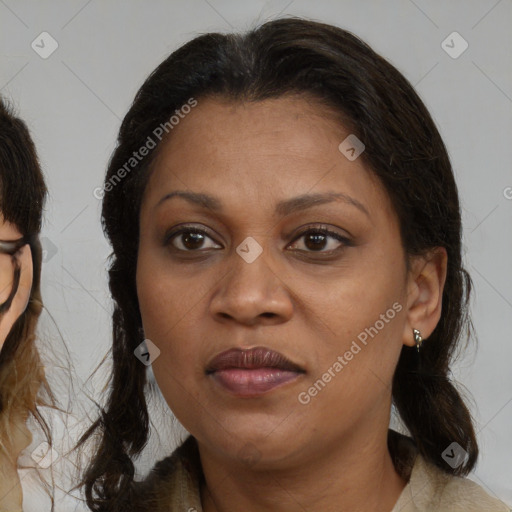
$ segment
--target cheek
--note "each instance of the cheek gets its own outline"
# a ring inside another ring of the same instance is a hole
[[[326,284],[323,293],[310,297],[311,304],[315,304],[315,313],[320,325],[329,326],[321,331],[327,335],[320,337],[317,350],[318,362],[308,384],[322,380],[318,385],[322,390],[324,404],[335,401],[339,404],[349,401],[356,407],[354,400],[361,404],[366,403],[387,392],[395,369],[402,345],[402,335],[405,318],[405,308],[403,274],[404,270],[400,254],[377,258],[372,261],[360,261],[354,271]],[[325,390],[330,389],[325,394],[322,382],[328,381]]]
[[[137,268],[137,292],[145,333],[149,337],[153,336],[159,343],[165,345],[172,339],[175,332],[183,328],[189,318],[200,305],[207,286],[204,281],[185,277],[160,255],[154,249],[150,250],[145,248],[145,243],[141,241],[141,247],[139,252]]]
[[[371,328],[377,321],[377,328],[380,334],[398,332],[397,310],[404,308],[403,300],[404,286],[401,279],[402,267],[398,263],[379,261],[366,261],[362,260],[345,273],[325,282],[323,288],[312,291],[309,299],[310,303],[315,305],[316,315],[329,327],[330,337],[336,345],[336,340],[351,340],[356,338],[367,329]],[[400,304],[393,309],[394,302]],[[360,337],[364,342],[364,333]]]
[[[200,281],[189,278],[185,279],[175,272],[170,272],[168,268],[151,255],[141,252],[138,263],[137,274],[137,291],[145,337],[153,342],[161,352],[152,365],[155,376],[165,398],[170,404],[174,399],[172,395],[185,386],[188,392],[194,392],[194,383],[203,372],[198,356],[201,352],[200,346],[203,342],[204,337],[201,330],[201,317],[204,323],[204,299],[208,286],[204,279]]]
[[[365,301],[359,302],[357,308],[338,311],[335,322],[332,315],[325,321],[331,321],[331,326],[336,335],[331,337],[332,341],[326,345],[324,341],[315,367],[299,390],[297,398],[300,405],[297,409],[305,414],[304,421],[313,418],[321,418],[324,425],[322,430],[332,430],[334,435],[344,424],[357,423],[360,418],[374,414],[378,416],[389,407],[391,384],[401,348],[401,333],[403,328],[404,308],[398,301],[392,302],[381,297],[375,297],[370,300],[367,296]]]

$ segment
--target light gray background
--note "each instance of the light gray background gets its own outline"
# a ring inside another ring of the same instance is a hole
[[[26,1],[0,0],[0,92],[13,102],[30,127],[38,149],[50,192],[43,235],[48,252],[43,273],[43,297],[69,349],[77,371],[77,388],[103,356],[110,342],[110,307],[105,268],[109,250],[99,226],[100,202],[92,194],[101,183],[121,120],[145,77],[174,49],[197,34],[210,31],[242,30],[281,14],[298,15],[336,24],[357,34],[390,60],[416,87],[436,121],[450,153],[459,186],[464,215],[466,262],[474,281],[473,316],[479,341],[477,350],[472,344],[452,371],[474,398],[474,411],[481,450],[480,462],[472,478],[502,500],[512,504],[512,290],[512,187],[512,91],[512,0],[443,0],[344,1],[264,0],[118,1]],[[450,57],[440,45],[453,30],[459,32],[470,46],[457,60]],[[45,30],[60,46],[48,59],[42,59],[30,45]]]

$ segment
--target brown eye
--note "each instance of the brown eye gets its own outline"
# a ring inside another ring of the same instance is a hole
[[[351,245],[349,240],[338,233],[325,229],[315,228],[317,229],[310,229],[301,233],[295,240],[292,245],[292,248],[302,251],[309,252],[320,252],[327,253],[332,252],[342,247]],[[301,244],[297,242],[302,239],[304,240]]]
[[[220,248],[207,233],[206,231],[198,228],[183,228],[183,229],[170,233],[166,238],[166,244],[171,244],[173,248],[181,251],[185,251],[189,252],[207,249]],[[213,245],[205,246],[207,240],[214,242]]]
[[[182,245],[188,250],[199,249],[203,245],[205,237],[200,233],[196,233],[191,232],[187,233],[182,233],[181,236]]]
[[[328,236],[322,233],[312,233],[305,235],[305,245],[308,249],[313,250],[320,250],[324,249],[328,240]]]

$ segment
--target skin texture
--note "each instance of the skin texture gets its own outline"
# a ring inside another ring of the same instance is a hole
[[[214,98],[205,99],[171,131],[154,164],[141,206],[137,285],[145,335],[162,351],[152,366],[161,391],[176,416],[198,441],[206,483],[201,495],[206,512],[231,510],[316,511],[391,510],[405,484],[394,469],[386,444],[390,413],[392,376],[403,344],[414,346],[412,327],[419,329],[426,339],[439,321],[446,268],[445,249],[433,250],[428,257],[411,260],[408,274],[397,218],[384,188],[360,159],[350,162],[337,148],[348,133],[322,105],[302,97],[286,97],[251,103],[234,103]],[[256,398],[240,398],[229,394],[204,373],[208,363],[215,355],[230,348],[263,346],[279,351],[306,371],[295,380]],[[297,397],[313,385],[348,349],[361,331],[373,325],[396,302],[403,307],[306,406]],[[283,217],[274,212],[277,203],[297,196],[329,192],[342,193],[361,203],[367,213],[345,200],[300,209]],[[166,232],[183,223],[208,230],[201,248],[186,252],[186,235],[166,241]],[[166,194],[178,190],[206,193],[217,197],[223,207],[220,213],[177,197],[160,202]],[[264,251],[253,263],[246,263],[235,250],[248,237],[253,237]],[[348,245],[328,236],[324,244],[311,245],[315,232],[299,237],[303,228],[317,229],[323,226],[349,239]]]
[[[5,512],[18,511],[22,510],[23,497],[21,484],[17,470],[17,460],[20,454],[32,441],[32,436],[26,425],[27,416],[20,414],[13,417],[11,422],[12,442],[8,447],[11,456],[7,456],[4,452],[0,453],[0,511]]]
[[[17,460],[19,455],[32,441],[31,435],[26,425],[26,414],[19,413],[14,415],[10,422],[11,434],[10,442],[2,432],[1,441],[9,454],[0,449],[0,511],[20,511],[22,504],[22,490],[17,471]],[[9,310],[0,316],[0,350],[3,345],[14,323],[27,307],[32,285],[33,273],[30,245],[24,245],[16,256],[20,262],[21,270],[19,287]],[[6,221],[0,215],[0,240],[9,241],[19,239],[22,235],[16,226]],[[11,287],[0,290],[0,303],[6,300],[9,295]],[[3,254],[2,257],[10,258]]]

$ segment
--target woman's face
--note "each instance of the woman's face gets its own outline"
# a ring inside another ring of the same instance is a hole
[[[220,457],[277,464],[296,463],[323,450],[327,452],[356,430],[370,434],[374,425],[388,425],[392,377],[404,340],[411,337],[407,323],[408,280],[398,221],[385,191],[360,158],[351,161],[337,148],[349,134],[321,105],[294,96],[251,103],[232,103],[218,99],[204,99],[174,128],[155,162],[144,196],[140,214],[140,237],[137,272],[137,288],[145,335],[161,352],[152,365],[160,390],[176,416],[206,449]],[[257,348],[262,349],[245,353],[233,349]]]
[[[14,268],[13,257],[17,260],[20,267],[20,278],[17,292],[8,310],[0,314],[0,351],[11,329],[15,322],[25,309],[28,303],[32,286],[33,274],[31,251],[30,246],[27,244],[20,249],[14,256],[0,253],[0,304],[2,304],[8,299],[12,289],[14,274]],[[17,240],[23,236],[17,227],[13,224],[5,220],[2,214],[0,214],[0,241],[13,241]]]

